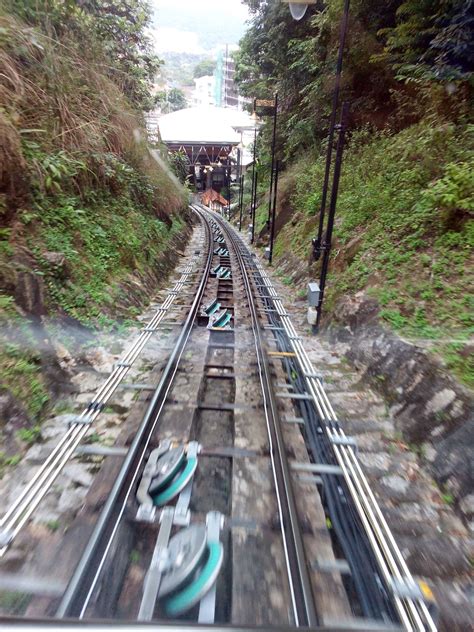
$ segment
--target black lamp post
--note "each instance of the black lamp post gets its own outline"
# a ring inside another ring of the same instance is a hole
[[[277,159],[275,167],[274,183],[273,196],[272,206],[271,225],[270,237],[269,256],[269,265],[273,264],[272,263],[273,257],[273,253],[275,234],[276,208],[278,185],[278,180],[280,163]]]
[[[317,332],[320,322],[332,240],[332,236],[341,168],[347,117],[349,107],[346,102],[343,106],[340,125],[336,127],[336,121],[339,102],[344,50],[348,27],[350,0],[345,0],[340,28],[338,53],[334,88],[332,102],[332,107],[329,126],[327,151],[317,236],[312,240],[313,252],[313,257],[316,261],[323,255],[319,287],[320,289],[316,316],[315,333]],[[336,154],[336,159],[331,194],[329,214],[327,222],[326,233],[323,238],[324,226],[332,160],[334,139],[336,128],[339,132]],[[290,9],[294,18],[298,20],[302,18],[310,4],[316,4],[316,0],[281,0],[290,4]]]
[[[253,116],[255,125],[254,130],[253,156],[252,173],[251,201],[251,209],[250,213],[252,223],[251,238],[252,245],[254,241],[255,225],[256,202],[257,196],[257,171],[256,167],[257,151],[257,116],[254,108]]]
[[[273,130],[272,137],[271,160],[271,176],[270,180],[269,203],[267,225],[268,229],[270,226],[271,215],[272,207],[272,197],[274,181],[275,161],[276,132],[277,124],[278,98],[278,93],[275,93],[274,97],[273,114]]]
[[[333,94],[332,107],[329,128],[325,170],[322,193],[319,221],[317,237],[313,241],[313,255],[315,260],[319,259],[325,246],[322,240],[327,199],[331,167],[337,111],[338,109],[344,50],[348,24],[350,0],[345,0],[343,16],[340,29],[340,37],[334,89]]]

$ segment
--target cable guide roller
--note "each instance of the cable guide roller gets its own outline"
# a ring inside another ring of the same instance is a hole
[[[208,329],[219,329],[230,330],[231,328],[230,323],[232,319],[232,314],[226,310],[225,310],[211,314],[209,320]]]
[[[180,529],[171,537],[173,525],[173,513],[171,508],[167,507],[162,514],[160,527],[151,563],[145,578],[138,619],[143,621],[152,620],[158,603],[162,613],[171,618],[175,618],[187,612],[200,602],[198,623],[215,623],[216,582],[223,563],[224,553],[223,546],[220,540],[220,534],[223,524],[223,516],[218,512],[208,512],[205,524],[196,524]]]
[[[191,489],[193,477],[197,467],[198,461],[199,444],[193,441],[185,446],[173,446],[170,441],[164,440],[156,449],[152,451],[143,472],[142,478],[137,493],[138,506],[137,519],[153,522],[155,517],[155,508],[165,506],[179,496],[176,508],[176,519],[180,519],[183,524],[189,524],[189,513],[188,509],[191,496]]]

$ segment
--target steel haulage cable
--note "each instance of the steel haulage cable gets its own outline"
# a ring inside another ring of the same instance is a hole
[[[405,584],[409,587],[416,585],[383,515],[367,480],[363,473],[352,446],[333,444],[334,439],[346,439],[344,432],[337,422],[337,418],[320,380],[315,377],[314,369],[279,298],[268,277],[259,262],[254,262],[287,334],[290,347],[295,353],[305,379],[307,388],[313,399],[321,421],[326,422],[322,425],[331,441],[331,446],[338,463],[341,467],[345,479],[384,578],[389,586],[393,586],[393,578]],[[423,599],[401,598],[395,595],[394,602],[406,630],[426,630],[435,631],[436,627]],[[425,625],[420,616],[420,610],[425,622]]]
[[[330,441],[330,446],[334,456],[341,469],[351,497],[380,570],[387,586],[393,590],[393,601],[402,622],[406,630],[435,631],[436,627],[423,599],[398,596],[394,580],[407,588],[408,592],[416,585],[405,562],[358,462],[352,446],[336,444],[334,440],[347,439],[341,428],[320,380],[315,377],[314,369],[274,288],[260,263],[252,259],[252,265],[257,271],[265,285],[274,308],[279,317],[287,336],[288,347],[295,353],[299,367],[305,379],[306,387],[316,408],[322,428]],[[236,234],[236,238],[242,245],[242,249],[248,252],[240,237]]]
[[[40,468],[30,480],[0,520],[1,537],[0,546],[0,558],[4,555],[10,544],[28,520],[50,488],[52,484],[89,430],[92,424],[104,408],[132,365],[152,336],[192,274],[200,255],[198,252],[183,270],[180,278],[169,293],[165,300],[148,323],[144,326],[138,337],[115,367],[111,374],[100,388],[84,411],[76,417],[76,421],[72,423]]]
[[[373,561],[368,540],[353,508],[348,500],[347,491],[342,488],[343,482],[340,477],[322,474],[323,483],[323,491],[328,513],[341,546],[351,568],[352,577],[365,616],[379,619],[396,618],[387,594],[378,576],[378,569]],[[306,422],[305,427],[306,441],[309,445],[315,463],[335,464],[336,460],[332,452],[329,441],[319,428],[318,417],[312,402],[302,401],[298,403]],[[285,358],[283,362],[286,368],[289,380],[294,386],[293,392],[305,393],[304,379],[293,359]],[[287,334],[280,330],[281,321],[270,311],[267,318],[274,327],[273,333],[280,351],[291,350]],[[260,287],[263,304],[269,309],[274,305],[265,285]],[[263,288],[267,293],[262,292]]]

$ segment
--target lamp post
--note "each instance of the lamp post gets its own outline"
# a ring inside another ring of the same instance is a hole
[[[289,6],[292,17],[296,20],[301,20],[304,16],[309,5],[316,4],[317,0],[281,0],[284,2],[289,3]]]
[[[280,161],[277,159],[275,167],[274,185],[273,198],[272,210],[271,223],[270,242],[269,259],[269,265],[273,264],[272,263],[275,232],[276,208],[277,197],[279,169],[280,165]]]
[[[256,160],[257,142],[258,118],[254,107],[254,111],[252,117],[255,126],[254,129],[253,157],[252,174],[251,202],[251,212],[250,210],[252,224],[251,237],[251,243],[253,244],[254,240],[255,224],[256,200],[257,196],[257,179]]]
[[[329,125],[328,142],[324,177],[317,237],[313,241],[313,256],[315,260],[319,259],[325,247],[322,239],[330,176],[337,111],[338,109],[344,50],[348,24],[350,0],[345,0],[343,16],[341,23],[338,55],[330,121]]]
[[[272,144],[271,155],[271,177],[270,181],[269,202],[267,225],[268,229],[270,226],[272,204],[272,196],[274,180],[275,162],[275,156],[276,134],[277,121],[278,101],[278,93],[275,93],[274,97],[273,124]]]
[[[242,222],[243,204],[244,182],[244,177],[243,173],[240,177],[240,181],[239,202],[239,231],[241,231]]]
[[[341,168],[346,124],[349,107],[347,102],[343,104],[340,126],[336,126],[336,120],[339,102],[344,51],[348,27],[350,0],[344,0],[343,14],[340,26],[338,53],[330,119],[329,126],[327,151],[317,235],[312,241],[314,261],[317,261],[323,255],[319,288],[319,297],[317,301],[315,321],[310,315],[310,309],[308,313],[308,321],[314,325],[314,332],[317,333],[320,322],[331,247],[332,236]],[[330,206],[326,230],[324,237],[324,226],[333,152],[334,136],[337,128],[339,132],[338,141],[336,151],[336,160],[331,193]],[[316,4],[316,0],[281,0],[290,4],[290,10],[294,18],[298,20],[302,18],[310,4]]]

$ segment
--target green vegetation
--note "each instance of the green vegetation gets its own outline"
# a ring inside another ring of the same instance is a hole
[[[51,520],[46,523],[47,528],[53,533],[59,530],[61,524],[59,520]]]
[[[18,438],[27,444],[30,445],[36,442],[40,438],[41,434],[41,430],[40,426],[36,425],[31,428],[21,428],[17,433]]]
[[[473,25],[468,0],[424,2],[395,0],[384,4],[372,0],[351,3],[349,33],[345,56],[341,99],[350,101],[347,141],[338,201],[334,243],[325,307],[328,319],[339,298],[363,290],[378,300],[381,320],[404,336],[424,341],[466,385],[474,385],[472,350],[473,321],[472,272],[474,192],[474,132],[471,99],[474,51]],[[254,15],[237,59],[237,76],[245,95],[267,98],[278,90],[281,106],[276,151],[285,164],[280,182],[278,208],[280,229],[274,249],[275,264],[284,263],[290,254],[308,263],[312,239],[317,231],[325,162],[328,115],[330,111],[342,2],[331,0],[309,8],[305,18],[295,23],[284,4],[246,0]],[[270,126],[267,119],[259,143],[259,204],[256,215],[256,231],[266,237]],[[320,264],[310,262],[308,273],[317,278]]]
[[[178,88],[172,88],[171,90],[159,92],[156,97],[156,102],[160,105],[163,112],[168,113],[183,109],[187,107],[187,103],[185,95],[183,91]]]
[[[216,61],[212,59],[203,59],[196,65],[193,72],[193,76],[195,79],[200,77],[212,75],[216,67]]]
[[[0,480],[5,473],[6,469],[10,467],[14,467],[16,465],[20,462],[22,457],[18,454],[11,455],[7,455],[3,452],[0,452]]]
[[[134,564],[138,564],[140,561],[141,557],[140,552],[135,549],[133,549],[130,553],[130,563]]]
[[[25,612],[33,596],[25,593],[8,591],[2,591],[0,594],[0,610],[3,614],[16,615],[23,615]]]
[[[31,351],[29,352],[18,345],[10,343],[6,343],[0,353],[1,381],[1,388],[9,390],[15,398],[23,402],[26,410],[31,418],[37,418],[42,411],[49,398],[45,382],[40,372],[40,359],[38,354]]]
[[[426,121],[392,135],[382,132],[370,134],[370,142],[363,141],[366,131],[354,133],[346,153],[340,189],[333,261],[327,297],[327,309],[331,308],[341,296],[364,289],[377,299],[381,307],[380,316],[388,324],[407,337],[440,340],[435,348],[445,359],[449,367],[467,384],[473,384],[473,366],[463,342],[473,335],[472,256],[474,241],[474,225],[471,214],[474,209],[474,130],[468,125],[449,125]],[[324,166],[323,157],[315,163],[300,161],[287,175],[282,187],[282,195],[288,195],[293,210],[291,220],[278,235],[275,252],[279,257],[285,253],[285,244],[291,243],[292,253],[304,260],[308,255],[308,236],[314,234],[317,218],[313,210],[318,208],[320,191],[310,185],[321,180]]]
[[[39,437],[39,422],[51,399],[43,369],[45,362],[44,341],[55,329],[44,317],[66,316],[88,327],[116,328],[118,321],[136,316],[140,301],[147,299],[137,282],[155,282],[168,265],[164,255],[170,243],[183,228],[186,193],[147,144],[143,113],[155,103],[150,91],[159,64],[147,35],[151,14],[147,0],[85,0],[79,3],[67,0],[5,0],[0,11],[0,288],[0,345],[0,386],[23,404],[33,426],[21,429],[17,436],[28,445]]]

